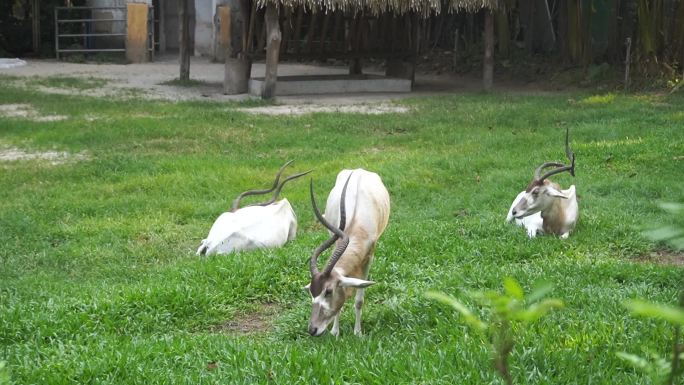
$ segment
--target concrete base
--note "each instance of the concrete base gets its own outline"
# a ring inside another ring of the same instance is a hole
[[[277,80],[275,96],[292,95],[327,94],[338,93],[407,92],[411,92],[411,80],[392,78],[375,75],[317,75],[313,76],[279,76]],[[249,94],[257,96],[261,96],[264,78],[251,78],[249,81]]]

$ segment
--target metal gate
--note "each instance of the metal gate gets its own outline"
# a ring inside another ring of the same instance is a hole
[[[55,7],[54,11],[56,59],[60,59],[60,53],[69,53],[126,52],[125,48],[127,32],[127,8],[119,6],[104,7],[100,6],[95,7],[77,6],[75,7]],[[150,6],[148,14],[148,50],[150,54],[150,60],[154,59],[155,38],[154,29],[154,8]]]

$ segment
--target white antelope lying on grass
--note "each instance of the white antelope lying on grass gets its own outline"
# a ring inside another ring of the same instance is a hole
[[[570,132],[566,131],[565,151],[571,165],[566,165],[559,162],[545,162],[537,168],[533,179],[529,184],[526,190],[520,193],[513,202],[507,217],[507,223],[515,219],[517,224],[525,227],[530,238],[534,238],[539,231],[546,233],[559,235],[563,239],[567,238],[576,225],[579,213],[575,188],[573,184],[568,190],[562,190],[559,185],[547,179],[553,175],[567,171],[574,177],[575,165],[575,156],[569,147],[568,138]],[[551,167],[555,168],[541,176],[542,170]]]
[[[293,161],[289,161],[281,167],[277,174],[273,185],[270,189],[262,190],[252,190],[241,193],[234,201],[230,212],[225,212],[218,217],[211,228],[206,239],[202,240],[196,254],[201,255],[223,254],[236,251],[278,247],[295,238],[297,229],[297,223],[296,216],[288,200],[284,199],[275,202],[285,183],[296,178],[303,176],[312,171],[308,171],[290,176],[278,184],[282,171]],[[268,201],[239,208],[240,200],[246,196],[270,193],[275,190],[274,194]]]
[[[315,200],[312,180],[311,185],[311,199],[314,212],[318,220],[333,233],[332,237],[315,249],[310,259],[311,283],[306,287],[310,292],[313,304],[308,330],[312,336],[319,336],[324,333],[330,322],[334,320],[331,332],[336,337],[339,333],[339,317],[343,305],[356,288],[354,333],[361,336],[361,316],[365,288],[375,283],[367,280],[369,269],[374,256],[376,242],[388,224],[390,209],[390,201],[388,192],[377,174],[361,169],[344,170],[338,174],[336,183],[328,198],[324,218],[319,211]],[[323,272],[319,271],[317,262],[319,255],[335,243],[336,247]]]

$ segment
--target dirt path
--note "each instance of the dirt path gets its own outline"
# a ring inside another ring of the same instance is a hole
[[[210,62],[207,58],[193,57],[191,65],[191,79],[199,81],[199,85],[188,87],[162,84],[178,77],[178,65],[176,56],[156,57],[155,62],[139,64],[86,64],[59,62],[54,60],[27,60],[27,65],[19,67],[0,69],[0,73],[21,78],[26,83],[32,79],[48,77],[68,77],[106,79],[106,86],[82,89],[40,86],[34,87],[43,92],[62,94],[77,94],[108,97],[116,96],[125,97],[136,96],[150,99],[175,101],[190,100],[228,101],[248,99],[248,95],[222,95],[223,64]],[[481,88],[480,79],[471,77],[446,74],[440,76],[430,75],[417,75],[413,93],[386,93],[340,94],[302,96],[285,96],[277,98],[277,104],[294,105],[308,105],[333,106],[387,103],[393,100],[411,97],[443,95],[458,93],[479,92]],[[296,63],[281,63],[278,69],[279,75],[347,74],[348,70],[346,66],[318,66]],[[264,63],[254,63],[251,75],[257,77],[264,75]],[[508,89],[511,85],[499,84],[500,89]],[[369,70],[370,74],[382,74],[382,72]]]

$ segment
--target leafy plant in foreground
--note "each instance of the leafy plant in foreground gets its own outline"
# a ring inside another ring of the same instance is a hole
[[[684,325],[684,286],[680,294],[678,306],[674,306],[652,303],[637,299],[628,301],[623,304],[633,315],[663,320],[673,325],[672,355],[669,360],[652,353],[650,359],[620,351],[617,356],[626,361],[649,376],[654,383],[665,383],[672,385],[678,375],[682,373],[681,362],[684,358],[684,342],[680,342],[681,336],[681,329]],[[682,222],[682,214],[684,214],[684,204],[670,203],[662,203],[661,208],[675,216],[679,220],[675,225],[663,226],[643,233],[648,237],[656,241],[663,242],[676,250],[684,250],[684,222]]]
[[[0,385],[6,385],[10,383],[10,377],[9,370],[7,367],[7,363],[4,361],[0,361]]]
[[[488,339],[491,344],[494,368],[507,384],[513,384],[508,364],[508,360],[515,343],[515,335],[513,325],[517,323],[526,325],[536,321],[552,309],[563,307],[563,302],[557,299],[543,299],[552,289],[552,285],[546,284],[538,286],[526,295],[520,285],[515,279],[508,277],[503,281],[504,291],[503,295],[495,291],[473,292],[468,295],[484,306],[490,308],[491,318],[488,323],[482,320],[457,299],[440,292],[429,292],[425,294],[427,298],[436,300],[452,307],[462,315],[465,322],[473,329]]]

